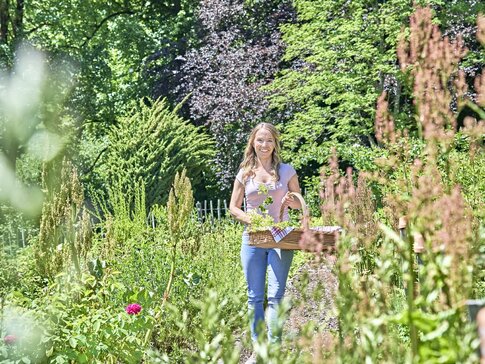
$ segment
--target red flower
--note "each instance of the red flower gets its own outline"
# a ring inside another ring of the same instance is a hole
[[[13,345],[17,341],[17,337],[14,335],[6,335],[3,339],[5,344],[8,345]]]
[[[129,304],[125,309],[126,313],[130,315],[134,315],[139,314],[142,309],[142,306],[136,303],[132,303],[134,304]]]

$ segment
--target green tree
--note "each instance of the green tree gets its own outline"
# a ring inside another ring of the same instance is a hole
[[[147,208],[156,203],[165,202],[175,174],[185,168],[194,186],[202,184],[210,162],[214,155],[213,142],[200,128],[192,125],[177,115],[178,108],[171,110],[166,100],[155,102],[151,107],[141,103],[140,107],[132,115],[121,119],[118,125],[112,127],[108,136],[108,144],[106,152],[102,158],[102,162],[94,171],[106,186],[118,182],[124,191],[131,191],[139,180],[143,180],[146,190]]]
[[[140,98],[148,96],[152,90],[152,80],[159,65],[171,61],[175,56],[164,51],[173,42],[181,42],[189,46],[193,37],[193,13],[199,1],[194,0],[160,1],[155,2],[115,0],[72,0],[30,0],[1,0],[0,5],[0,67],[8,70],[12,68],[18,45],[24,40],[47,54],[48,66],[54,75],[66,73],[76,82],[65,101],[58,100],[57,109],[61,109],[74,137],[66,145],[82,176],[90,169],[104,146],[101,141],[119,117],[128,113]],[[59,85],[60,90],[66,90],[65,86]]]
[[[170,40],[191,37],[192,14],[197,2],[193,0],[163,1],[152,2],[115,0],[105,1],[101,0],[43,1],[34,0],[24,4],[24,38],[36,46],[49,53],[52,59],[61,59],[74,64],[77,84],[70,101],[71,110],[80,120],[99,123],[97,125],[108,126],[116,121],[116,117],[130,110],[133,105],[129,100],[136,100],[149,93],[150,76],[147,72],[154,62],[163,62],[164,58],[160,51],[161,46],[165,46]]]
[[[376,1],[335,1],[321,0],[317,1],[297,0],[295,4],[298,12],[298,21],[293,24],[287,24],[282,29],[287,48],[283,60],[291,65],[282,71],[270,87],[277,92],[271,99],[273,107],[282,111],[291,110],[291,118],[283,126],[285,138],[285,145],[291,152],[287,155],[298,169],[313,161],[321,164],[327,159],[331,145],[335,143],[356,143],[362,138],[371,139],[374,116],[375,101],[382,90],[394,82],[397,95],[399,86],[395,76],[397,72],[395,50],[400,29],[412,10],[408,1],[394,0],[384,2]]]
[[[279,73],[270,88],[276,93],[270,98],[273,108],[283,116],[282,130],[287,153],[284,158],[290,160],[298,168],[308,168],[303,174],[313,175],[327,159],[333,146],[337,146],[343,160],[352,164],[367,152],[366,146],[376,143],[372,132],[375,115],[375,103],[382,90],[387,91],[391,113],[398,115],[399,127],[407,126],[413,132],[412,105],[409,90],[404,87],[404,78],[397,66],[396,48],[398,40],[413,9],[411,1],[399,0],[380,1],[359,0],[355,1],[335,0],[295,0],[298,21],[282,26],[283,38],[287,46],[283,60],[288,66]],[[455,36],[459,29],[474,29],[476,15],[485,6],[466,0],[449,2],[437,1],[421,1],[417,3],[432,4],[437,15],[435,22],[455,24],[450,36]],[[476,63],[476,53],[472,53],[469,63]],[[473,17],[466,13],[465,9],[474,13]]]

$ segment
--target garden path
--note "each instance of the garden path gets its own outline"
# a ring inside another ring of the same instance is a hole
[[[285,335],[291,337],[296,336],[300,331],[303,325],[313,320],[317,326],[325,331],[333,331],[337,329],[337,320],[334,314],[334,298],[337,288],[337,279],[332,271],[334,261],[334,257],[328,257],[319,262],[308,262],[300,267],[290,282],[288,282],[286,295],[291,299],[292,305],[288,319],[285,324]]]
[[[300,333],[303,326],[310,321],[314,322],[317,328],[322,328],[321,332],[335,331],[338,325],[334,310],[334,296],[337,290],[337,279],[332,271],[335,259],[331,256],[326,256],[319,262],[308,261],[300,267],[287,284],[286,296],[291,300],[292,304],[287,321],[285,322],[284,335],[289,339],[296,337]],[[241,354],[240,363],[245,363],[250,354],[249,349],[243,348]]]

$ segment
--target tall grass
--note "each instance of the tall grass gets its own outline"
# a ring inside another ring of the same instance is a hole
[[[330,161],[330,173],[321,174],[325,187],[322,214],[330,222],[340,224],[344,229],[338,241],[336,262],[334,270],[340,284],[335,297],[339,324],[337,336],[332,342],[335,347],[328,355],[326,345],[315,348],[313,357],[340,362],[385,362],[462,363],[476,360],[476,331],[468,321],[465,300],[483,292],[477,285],[483,263],[483,215],[484,183],[483,172],[476,169],[485,161],[483,146],[485,123],[468,117],[463,128],[457,133],[457,114],[466,105],[476,111],[476,116],[484,120],[485,112],[468,98],[463,72],[458,70],[459,60],[467,53],[460,39],[452,41],[442,37],[427,8],[418,8],[412,16],[409,40],[402,40],[398,51],[401,68],[413,93],[418,135],[396,129],[393,116],[388,110],[387,94],[383,94],[378,101],[376,124],[376,136],[386,158],[374,161],[378,167],[377,172],[360,172],[357,188],[350,169],[344,177],[337,171],[335,158]],[[373,208],[366,192],[366,185],[378,191],[377,209]],[[406,216],[407,224],[404,234],[398,235],[398,218]],[[319,238],[307,234],[308,243],[318,252]],[[482,100],[484,88],[477,88],[477,100]]]

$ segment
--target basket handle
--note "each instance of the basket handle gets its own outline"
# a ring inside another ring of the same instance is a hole
[[[301,227],[304,229],[308,229],[309,225],[309,213],[308,208],[301,194],[296,192],[290,192],[289,195],[296,197],[300,202],[301,203],[303,215],[301,221]],[[279,220],[280,221],[282,221],[284,212],[283,204],[280,209]]]

